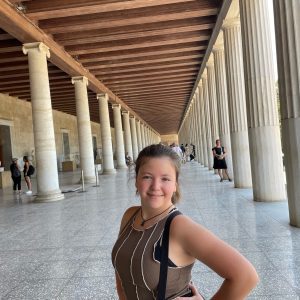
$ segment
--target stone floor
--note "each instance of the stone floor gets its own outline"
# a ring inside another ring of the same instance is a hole
[[[10,189],[0,190],[0,295],[1,299],[110,299],[117,299],[114,284],[114,272],[110,259],[110,252],[117,235],[121,215],[127,207],[138,203],[135,193],[133,174],[123,170],[114,175],[100,177],[100,187],[88,186],[85,193],[74,192],[65,194],[66,199],[60,202],[39,204],[32,203],[32,197],[24,195],[14,195]],[[288,208],[286,202],[274,203],[256,203],[251,200],[252,191],[235,189],[232,183],[226,182],[220,183],[217,176],[193,162],[185,165],[182,170],[182,181],[183,199],[179,206],[182,211],[208,228],[221,238],[242,252],[255,266],[260,276],[260,283],[247,299],[300,299],[300,229],[294,228],[288,225]],[[221,278],[202,264],[197,263],[193,271],[193,280],[203,295],[208,299],[212,296],[222,282]],[[60,174],[60,183],[64,192],[77,185],[79,173]]]

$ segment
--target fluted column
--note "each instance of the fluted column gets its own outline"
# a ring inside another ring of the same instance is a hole
[[[148,133],[149,135],[148,127],[145,126],[145,139],[146,145],[147,147],[150,143],[149,142],[149,137]]]
[[[204,102],[204,98],[203,93],[204,93],[203,84],[203,79],[201,79],[199,83],[199,92],[200,116],[200,121],[202,146],[201,150],[203,159],[203,165],[206,167],[208,167],[208,161],[207,148],[206,133],[205,116],[205,112],[204,108],[205,108]]]
[[[287,189],[289,208],[290,224],[294,226],[300,227],[300,186],[299,182],[300,174],[300,86],[300,2],[297,0],[273,0],[274,6],[274,12],[277,54],[281,115],[282,135],[285,167],[287,180]]]
[[[229,122],[228,100],[228,96],[226,81],[225,56],[224,51],[224,47],[223,43],[218,43],[213,47],[213,51],[215,66],[216,88],[218,113],[219,125],[219,132],[220,138],[222,145],[226,148],[227,152],[226,161],[230,176],[233,173],[232,160],[231,142]],[[221,37],[223,32],[220,32]]]
[[[137,135],[138,147],[138,152],[139,152],[143,149],[142,145],[141,136],[141,127],[140,120],[136,120],[137,124],[136,122]]]
[[[108,94],[97,94],[97,98],[99,102],[99,110],[101,130],[102,146],[102,156],[103,174],[112,174],[116,173],[114,166],[113,156],[112,143],[111,133],[110,122],[108,106]]]
[[[76,111],[77,118],[78,138],[79,143],[80,161],[80,165],[83,172],[84,178],[85,183],[92,183],[96,181],[94,165],[93,147],[91,126],[90,119],[90,114],[89,110],[87,89],[88,81],[86,77],[82,76],[72,77],[72,83],[75,89]]]
[[[247,188],[252,186],[250,158],[248,134],[244,80],[244,72],[242,51],[240,25],[239,17],[234,19],[226,20],[223,25],[223,30],[225,54],[226,72],[228,96],[229,119],[231,139],[231,148],[232,154],[233,172],[235,177],[234,182],[234,186],[237,188]]]
[[[130,123],[131,133],[132,143],[133,155],[133,159],[135,162],[138,156],[138,147],[137,138],[136,125],[136,121],[134,116],[130,116]]]
[[[207,71],[205,70],[202,75],[203,89],[203,99],[204,105],[205,129],[207,152],[208,165],[208,169],[211,170],[213,169],[213,162],[212,147],[211,128],[210,112],[209,99],[208,89],[207,78]]]
[[[128,111],[124,111],[122,112],[124,131],[125,148],[125,152],[127,152],[130,157],[133,158],[132,140],[131,135],[130,125],[129,118],[129,113]]]
[[[145,148],[146,147],[145,136],[145,129],[144,124],[140,123],[141,131],[141,136],[142,148]]]
[[[219,129],[218,112],[216,91],[215,72],[215,68],[214,64],[213,55],[211,55],[207,63],[207,80],[209,96],[209,103],[211,130],[212,145],[215,145],[215,141],[219,138]]]
[[[198,145],[198,162],[203,165],[203,156],[202,145],[203,141],[202,140],[201,123],[201,119],[200,102],[200,92],[199,85],[195,94],[196,94],[196,117],[197,127]]]
[[[254,200],[259,201],[271,201],[282,200],[286,198],[285,191],[283,169],[281,145],[277,106],[276,104],[275,75],[274,66],[272,60],[271,37],[271,27],[269,13],[269,7],[267,1],[255,0],[244,0],[240,2],[241,23],[243,46],[243,54],[245,65],[245,79],[248,125],[251,165],[253,186]]]
[[[65,199],[59,187],[56,150],[52,111],[48,72],[47,64],[47,60],[50,56],[49,48],[42,43],[29,43],[23,45],[23,53],[28,54],[29,72],[31,97],[33,128],[35,153],[36,157],[37,189],[37,195],[34,201],[43,202],[55,201]]]
[[[196,140],[196,150],[197,162],[201,164],[201,159],[200,142],[200,138],[199,121],[199,108],[198,110],[199,104],[199,92],[198,88],[197,88],[194,95],[195,99],[195,122]]]
[[[127,168],[125,158],[124,144],[123,133],[121,115],[121,105],[119,104],[114,104],[112,105],[114,120],[115,133],[116,149],[116,153],[117,167],[118,169],[122,169]]]

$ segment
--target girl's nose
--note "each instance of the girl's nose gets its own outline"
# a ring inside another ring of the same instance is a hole
[[[160,188],[160,183],[159,179],[153,179],[152,182],[151,187],[154,191],[155,190]]]

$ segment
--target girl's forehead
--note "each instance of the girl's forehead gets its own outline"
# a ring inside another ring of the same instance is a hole
[[[175,170],[175,166],[173,162],[170,158],[166,156],[161,156],[163,157],[151,157],[147,158],[143,161],[141,165],[141,169],[150,169],[148,168],[162,169],[169,168],[169,167]]]

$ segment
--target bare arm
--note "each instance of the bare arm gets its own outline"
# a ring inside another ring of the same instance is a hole
[[[121,281],[117,272],[115,272],[116,280],[116,285],[118,296],[120,300],[126,300],[126,298],[122,285]]]
[[[216,151],[214,150],[212,150],[214,158],[215,156],[216,158]]]
[[[224,282],[216,293],[212,298],[214,300],[223,299],[228,299],[241,300],[245,298],[256,285],[258,281],[258,276],[254,268],[251,263],[236,250],[221,240],[209,231],[185,216],[177,216],[174,221],[171,228],[171,238],[174,243],[180,244],[184,254],[179,256],[184,257],[185,255],[188,263],[188,258],[190,259],[196,258],[205,264],[213,270],[220,276],[224,278]]]

